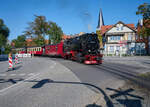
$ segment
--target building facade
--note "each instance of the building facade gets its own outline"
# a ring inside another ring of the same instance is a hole
[[[135,24],[124,24],[124,23],[120,21],[114,25],[111,25],[101,26],[101,32],[103,37],[104,37],[106,41],[104,45],[104,54],[108,55],[112,55],[129,54],[134,54],[135,52],[135,43],[136,31],[134,25]]]

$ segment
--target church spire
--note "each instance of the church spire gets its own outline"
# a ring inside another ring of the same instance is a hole
[[[105,25],[104,24],[103,16],[102,11],[102,9],[100,9],[99,16],[97,29],[101,29],[101,26]]]

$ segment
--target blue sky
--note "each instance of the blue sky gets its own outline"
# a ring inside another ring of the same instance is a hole
[[[9,40],[11,40],[22,34],[22,33],[28,25],[27,23],[33,21],[35,17],[33,16],[36,15],[41,15],[46,16],[47,22],[48,20],[56,22],[62,29],[65,34],[73,34],[81,32],[95,32],[96,30],[97,25],[98,21],[98,16],[100,8],[102,8],[104,20],[105,25],[114,24],[118,22],[118,21],[122,21],[125,23],[132,23],[137,24],[138,19],[142,18],[141,17],[136,15],[135,13],[139,5],[146,2],[146,3],[150,3],[150,1],[148,0],[0,0],[1,5],[0,8],[0,18],[4,20],[5,24],[9,27],[10,31]]]

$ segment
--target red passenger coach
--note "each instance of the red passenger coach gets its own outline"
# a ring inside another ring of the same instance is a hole
[[[45,55],[52,56],[62,56],[63,54],[63,42],[59,42],[61,43],[50,45],[45,45],[43,48],[43,50],[46,52],[42,53]]]
[[[27,53],[33,54],[36,55],[42,55],[43,54],[43,50],[42,47],[28,47],[27,49]]]

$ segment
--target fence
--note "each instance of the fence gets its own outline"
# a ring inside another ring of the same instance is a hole
[[[130,53],[127,51],[103,51],[103,54],[106,56],[118,56],[122,55],[123,56],[128,55],[132,55],[134,54],[130,52]]]
[[[17,53],[18,57],[23,58],[32,57],[31,54],[18,54]]]
[[[12,55],[12,59],[16,58],[15,57],[15,55],[18,55],[18,57],[23,58],[25,58],[30,57],[28,58],[32,57],[31,54],[14,54]],[[8,60],[8,55],[7,54],[3,54],[1,55],[0,56],[0,61],[3,61]]]

